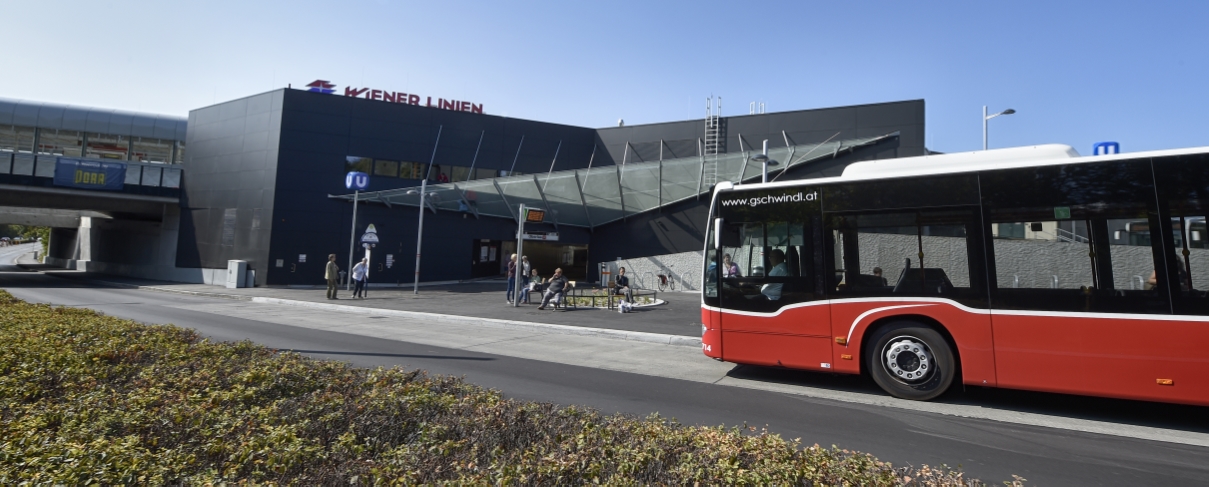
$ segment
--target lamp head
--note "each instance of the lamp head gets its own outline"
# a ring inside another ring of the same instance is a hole
[[[1015,113],[1017,112],[1013,109],[1010,108],[1005,110],[1001,113],[1004,115],[1010,115]]]

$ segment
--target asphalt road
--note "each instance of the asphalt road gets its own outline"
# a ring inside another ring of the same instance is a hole
[[[1209,481],[1209,409],[990,389],[957,390],[935,403],[917,404],[887,398],[864,378],[734,366],[710,361],[688,348],[588,337],[464,329],[454,326],[350,315],[332,312],[145,291],[94,287],[87,283],[26,272],[10,264],[25,248],[0,248],[0,287],[27,301],[92,308],[111,315],[152,323],[169,323],[193,328],[216,340],[251,340],[274,348],[295,350],[317,357],[347,361],[360,366],[401,366],[466,377],[471,382],[500,390],[512,398],[592,406],[603,411],[645,415],[655,412],[687,424],[764,426],[785,437],[868,452],[896,464],[960,465],[970,475],[996,484],[1016,473],[1035,485],[1197,485]],[[1079,425],[1090,422],[1146,433],[1140,437],[1082,432]],[[1171,441],[1144,440],[1145,434],[1172,437]],[[990,415],[968,414],[961,411],[990,411]]]

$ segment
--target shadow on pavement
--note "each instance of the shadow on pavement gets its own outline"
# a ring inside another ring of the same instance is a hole
[[[932,402],[956,405],[966,405],[999,410],[1175,430],[1199,433],[1209,433],[1209,415],[1206,407],[1029,391],[969,386],[955,384],[948,392]],[[769,383],[816,388],[840,392],[874,395],[890,397],[870,379],[862,375],[845,375],[795,370],[783,368],[740,365],[728,372],[728,377]]]

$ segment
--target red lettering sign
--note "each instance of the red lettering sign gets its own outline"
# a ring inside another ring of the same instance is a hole
[[[396,92],[367,88],[357,88],[349,86],[344,89],[344,96],[357,97],[374,100],[380,100],[393,103],[400,103],[420,106],[422,101],[419,95]],[[450,110],[483,114],[483,105],[464,101],[438,98],[434,104],[433,97],[424,97],[423,106]],[[336,85],[330,85],[333,89]]]

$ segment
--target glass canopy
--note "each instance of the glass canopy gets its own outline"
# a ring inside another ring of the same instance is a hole
[[[692,198],[709,191],[717,181],[729,181],[737,183],[759,181],[762,170],[761,163],[752,159],[758,152],[744,152],[670,159],[657,162],[632,163],[552,172],[548,174],[532,174],[427,185],[425,205],[434,212],[441,210],[471,213],[475,215],[516,219],[519,205],[548,209],[546,220],[554,224],[591,228]],[[768,158],[782,162],[770,169],[770,179],[791,168],[819,160],[832,158],[842,152],[874,144],[898,135],[894,134],[769,149]],[[361,202],[379,202],[389,205],[420,206],[419,186],[408,188],[360,193]],[[353,194],[329,196],[352,202]]]

